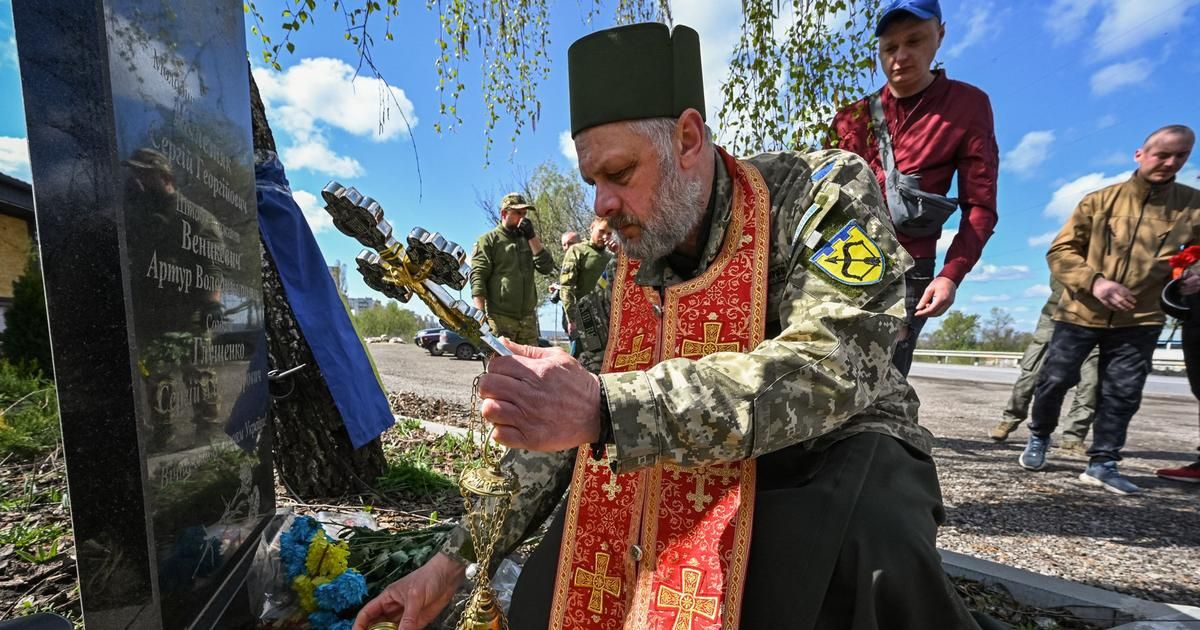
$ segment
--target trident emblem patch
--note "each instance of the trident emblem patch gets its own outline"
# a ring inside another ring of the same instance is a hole
[[[837,281],[847,285],[856,286],[872,285],[882,280],[884,274],[886,261],[878,246],[855,220],[851,220],[836,234],[811,256],[810,261]]]

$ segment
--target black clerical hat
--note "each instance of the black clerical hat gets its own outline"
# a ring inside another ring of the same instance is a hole
[[[680,25],[672,29],[661,23],[641,23],[598,31],[575,41],[568,50],[568,65],[572,137],[588,128],[612,122],[659,117],[678,117],[685,109],[694,108],[705,116],[702,70],[698,34],[694,29]]]

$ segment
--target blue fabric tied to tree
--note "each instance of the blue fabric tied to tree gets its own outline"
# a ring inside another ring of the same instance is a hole
[[[373,440],[394,423],[386,397],[336,288],[326,263],[303,213],[294,200],[282,164],[272,152],[269,160],[256,166],[256,183],[259,221],[263,239],[275,262],[290,305],[341,416],[354,448],[359,448]]]

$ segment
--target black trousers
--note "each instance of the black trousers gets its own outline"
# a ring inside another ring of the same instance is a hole
[[[1200,317],[1193,316],[1196,321],[1185,322],[1181,329],[1182,348],[1185,362],[1186,373],[1191,391],[1200,402]],[[1199,445],[1197,451],[1200,452]]]
[[[918,342],[918,338],[928,318],[915,316],[916,307],[926,289],[932,280],[935,267],[935,260],[931,258],[926,259],[915,259],[915,265],[905,274],[905,323],[908,333],[905,339],[901,340],[897,345],[893,355],[893,363],[902,374],[907,376],[910,370],[913,359],[913,353]]]
[[[1064,396],[1080,379],[1080,366],[1094,347],[1099,346],[1099,383],[1093,427],[1093,441],[1088,453],[1091,463],[1121,460],[1120,451],[1124,446],[1129,423],[1140,406],[1143,388],[1152,365],[1152,358],[1162,325],[1109,328],[1093,328],[1055,321],[1055,329],[1036,385],[1029,432],[1048,439],[1057,426]]]
[[[744,630],[880,630],[975,629],[979,627],[944,574],[935,545],[936,528],[945,519],[934,461],[890,437],[871,432],[850,437],[819,453],[794,447],[759,458],[755,514],[740,628]],[[509,622],[514,630],[544,630],[548,623],[564,519],[561,509],[547,534],[527,562],[513,593]]]

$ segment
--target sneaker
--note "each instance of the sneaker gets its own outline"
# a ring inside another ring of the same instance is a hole
[[[993,440],[999,442],[1005,441],[1009,435],[1017,429],[1020,425],[1022,421],[1016,421],[1002,420],[994,427],[989,432],[989,437]]]
[[[1063,440],[1057,448],[1064,455],[1077,458],[1087,458],[1087,452],[1081,440]]]
[[[1080,480],[1092,485],[1100,486],[1111,492],[1122,495],[1127,495],[1137,493],[1141,491],[1139,487],[1120,475],[1116,461],[1106,461],[1098,463],[1090,464],[1084,472],[1080,474]]]
[[[1175,468],[1160,469],[1156,471],[1156,475],[1165,479],[1190,483],[1200,483],[1200,460],[1189,465]]]
[[[1048,437],[1044,438],[1031,434],[1024,450],[1018,460],[1020,465],[1027,470],[1036,471],[1044,468],[1047,448],[1049,447],[1050,441]]]

